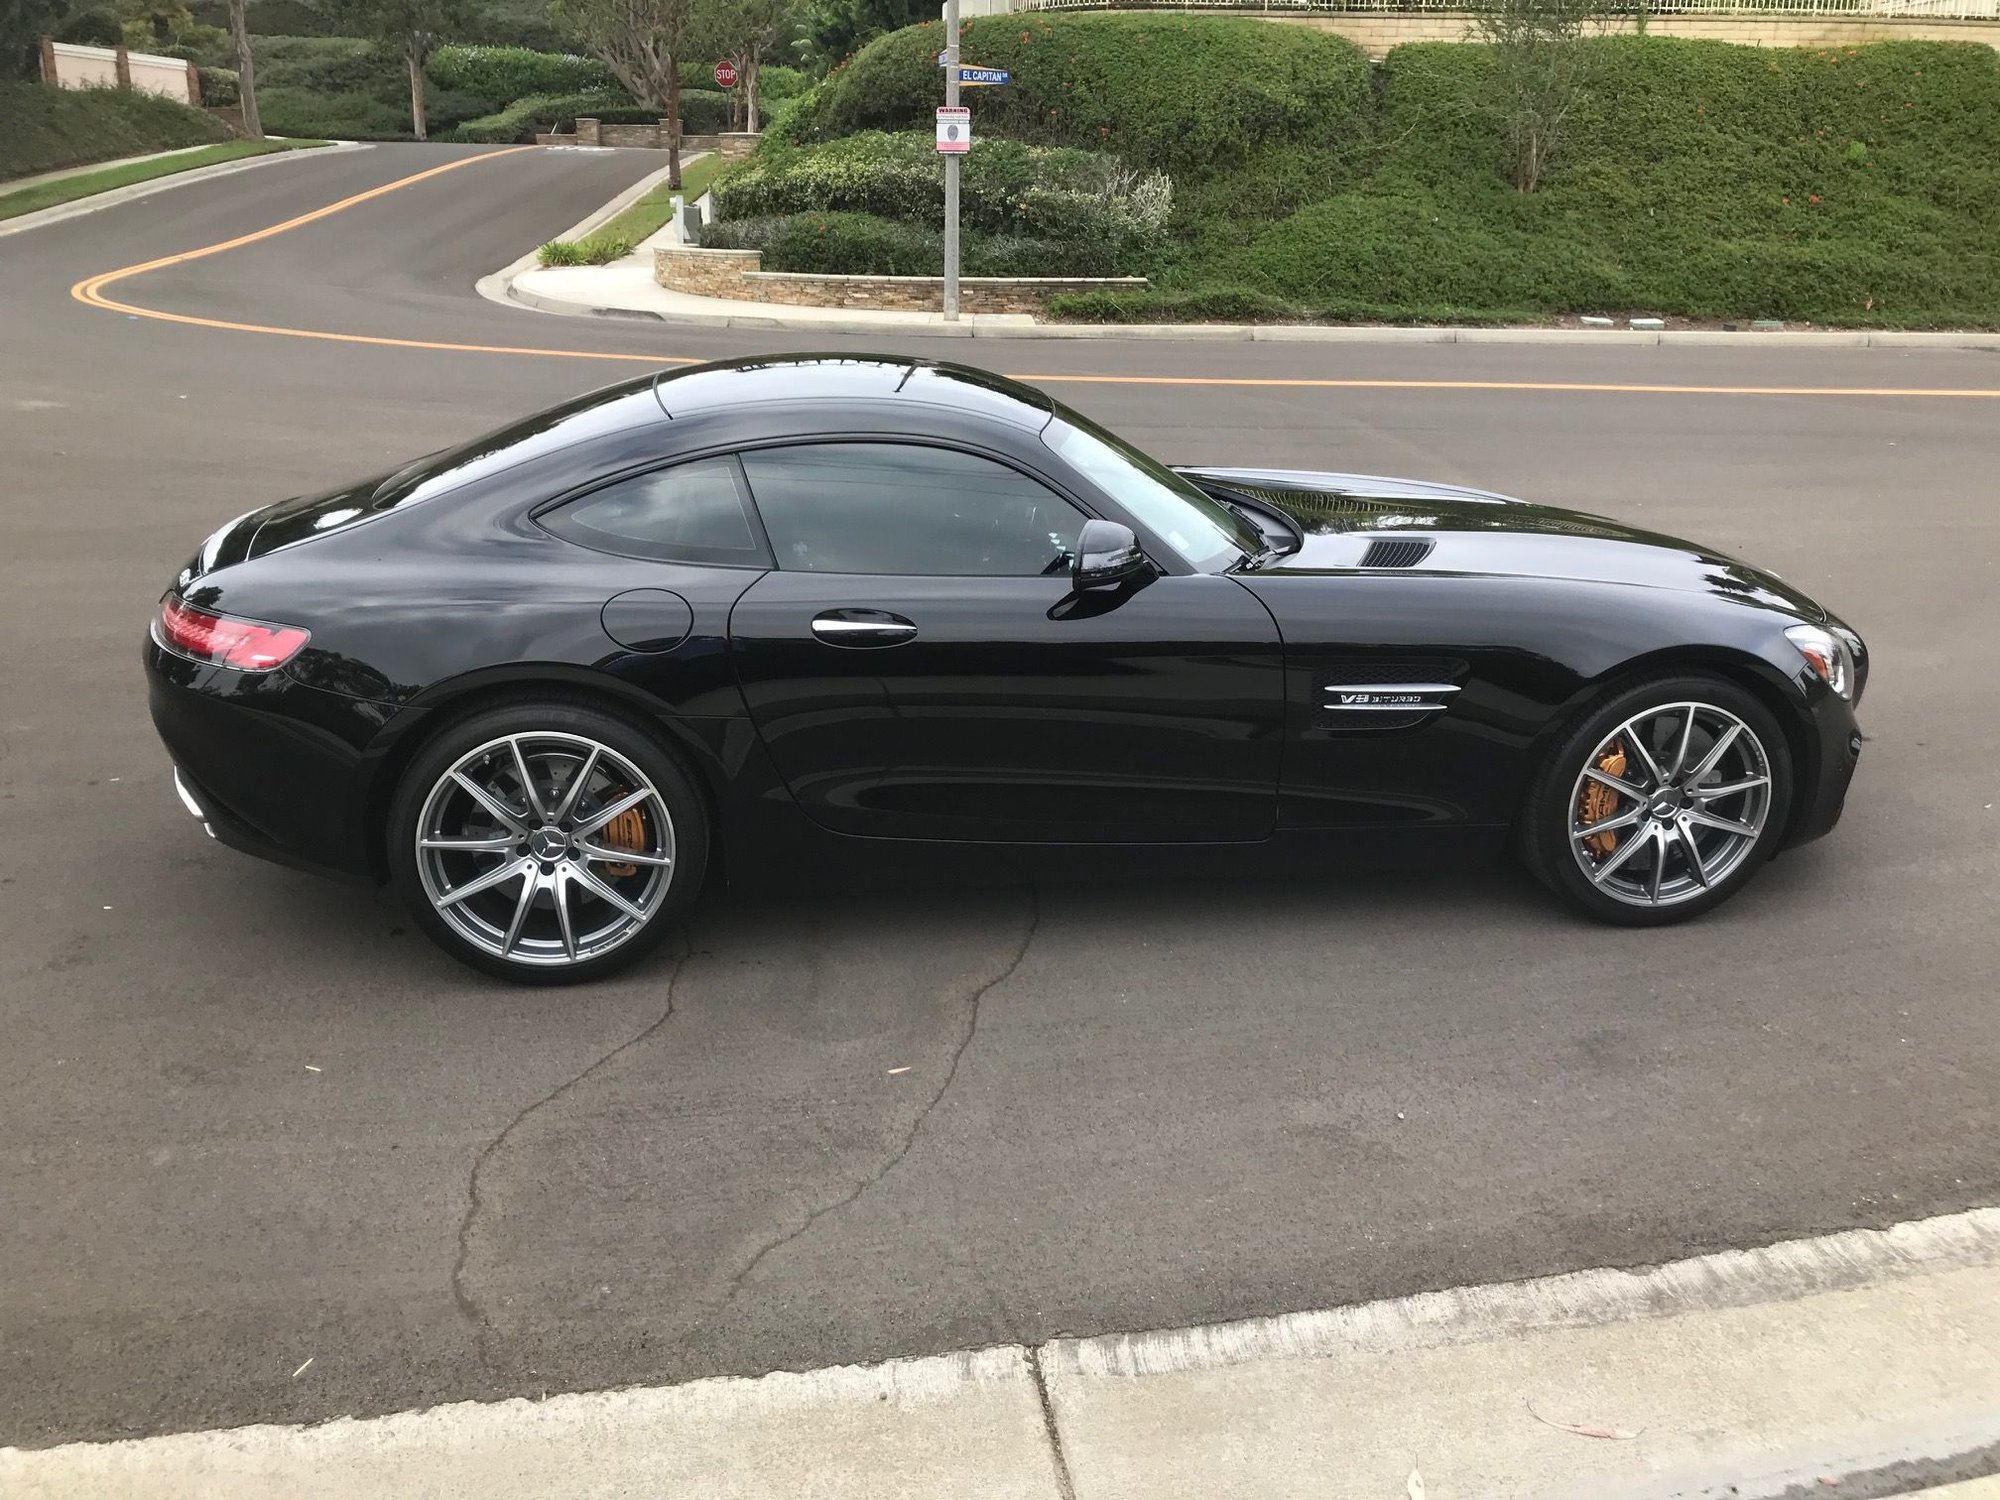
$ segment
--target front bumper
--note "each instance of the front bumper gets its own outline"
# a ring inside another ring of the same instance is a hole
[[[1794,768],[1801,789],[1783,847],[1794,847],[1824,836],[1839,822],[1864,741],[1852,705],[1830,691],[1822,690],[1804,718],[1803,763]]]

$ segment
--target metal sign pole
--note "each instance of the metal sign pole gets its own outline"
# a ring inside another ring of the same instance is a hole
[[[960,156],[953,153],[945,155],[945,204],[943,317],[946,322],[957,322],[959,314],[960,235],[959,225]],[[945,104],[956,107],[960,101],[960,27],[959,0],[945,0]]]

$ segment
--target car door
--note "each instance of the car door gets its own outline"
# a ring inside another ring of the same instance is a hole
[[[1282,647],[1265,606],[1230,577],[1161,575],[1111,591],[1075,591],[1068,568],[1086,510],[1023,468],[990,455],[916,440],[873,439],[766,446],[739,455],[777,565],[739,598],[730,617],[731,652],[752,718],[800,808],[826,828],[855,835],[1007,841],[1215,841],[1263,839],[1273,829],[1284,718]]]

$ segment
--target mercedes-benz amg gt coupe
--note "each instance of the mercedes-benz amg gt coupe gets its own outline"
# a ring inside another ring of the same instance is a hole
[[[1210,872],[1460,860],[1514,849],[1531,873],[1583,914],[1632,926],[1687,919],[1737,892],[1777,850],[1825,835],[1839,817],[1862,744],[1855,718],[1869,659],[1857,633],[1777,577],[1709,549],[1606,519],[1454,486],[1331,472],[1167,467],[1033,387],[959,365],[907,358],[798,355],[703,365],[626,381],[354,486],[253,511],[210,535],[163,596],[145,650],[151,709],[186,807],[222,843],[285,863],[394,886],[435,941],[473,967],[526,983],[585,980],[629,964],[662,939],[713,872],[733,881],[813,871],[893,900],[898,884],[857,878],[868,862],[993,873],[1190,866]]]

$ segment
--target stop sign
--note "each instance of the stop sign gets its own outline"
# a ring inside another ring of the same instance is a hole
[[[715,66],[714,77],[718,86],[724,89],[734,88],[738,80],[738,72],[734,64],[727,60],[722,60]]]

